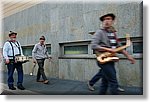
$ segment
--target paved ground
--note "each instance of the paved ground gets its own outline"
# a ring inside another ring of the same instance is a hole
[[[24,75],[24,84],[23,84],[26,89],[27,90],[9,90],[7,86],[7,73],[4,73],[4,79],[2,83],[0,83],[0,84],[3,88],[1,95],[42,95],[40,94],[45,95],[98,95],[99,87],[98,88],[99,83],[98,82],[95,86],[96,90],[94,91],[90,91],[88,90],[86,82],[77,81],[69,80],[65,80],[54,78],[47,78],[51,81],[50,82],[48,85],[41,83],[35,81],[36,77],[34,76]],[[143,93],[143,89],[138,87],[123,87],[125,90],[125,92],[120,92],[121,95],[142,95]],[[14,76],[15,81],[16,83],[17,77],[16,73]]]

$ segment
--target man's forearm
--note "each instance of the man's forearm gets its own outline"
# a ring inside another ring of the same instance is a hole
[[[32,59],[35,60],[36,60],[35,55],[34,51],[33,53],[32,51]]]
[[[125,56],[128,58],[130,56],[127,51],[123,50],[122,51],[122,52],[124,55]]]
[[[113,49],[105,47],[99,46],[94,50],[103,51],[115,53],[113,50]]]

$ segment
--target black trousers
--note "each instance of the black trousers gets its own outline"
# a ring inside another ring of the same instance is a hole
[[[101,77],[102,79],[102,73],[100,68],[97,74],[96,72],[96,74],[89,82],[89,83],[92,87]]]
[[[116,75],[115,64],[114,62],[107,62],[109,63],[102,64],[98,63],[98,65],[101,69],[102,81],[100,87],[100,94],[102,95],[106,94],[106,92],[109,86],[110,94],[115,95],[119,94],[118,93],[118,89],[117,91],[118,85],[118,83]]]
[[[39,67],[38,69],[37,76],[37,81],[40,80],[41,75],[44,81],[48,79],[47,78],[44,71],[44,63],[45,59],[36,59]]]

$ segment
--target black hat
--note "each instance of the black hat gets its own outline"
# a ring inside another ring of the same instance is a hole
[[[18,34],[12,31],[10,31],[9,33],[9,37],[10,36],[13,34],[17,35]]]
[[[46,37],[42,36],[41,35],[40,40],[45,40],[45,38]]]
[[[104,17],[111,16],[113,20],[115,19],[115,15],[113,13],[109,13],[105,15],[104,15],[99,18],[102,22],[104,18]]]

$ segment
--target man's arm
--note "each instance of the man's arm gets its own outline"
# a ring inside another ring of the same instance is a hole
[[[102,33],[101,35],[102,31],[98,30],[99,31],[95,31],[97,32],[95,33],[91,43],[93,51],[94,50],[102,51],[100,50],[107,51],[113,53],[115,53],[115,50],[113,49],[101,46],[99,44],[101,40],[102,38],[103,40]]]
[[[136,63],[135,62],[135,59],[130,55],[129,55],[127,51],[123,50],[122,49],[122,54],[123,52],[124,56],[126,56],[131,63],[132,64]]]
[[[48,52],[47,47],[45,47],[46,49],[46,54],[45,52],[46,55],[50,62],[51,58]]]
[[[9,43],[6,42],[4,45],[3,50],[3,55],[4,59],[10,59],[8,57],[8,53],[9,49],[8,46],[9,48]]]
[[[3,50],[3,56],[6,61],[6,65],[7,64],[10,62],[8,56],[9,47],[8,49],[9,45],[10,44],[6,42],[4,45]]]
[[[36,44],[33,49],[32,52],[32,57],[34,63],[36,60],[35,56],[37,49],[37,44]]]

